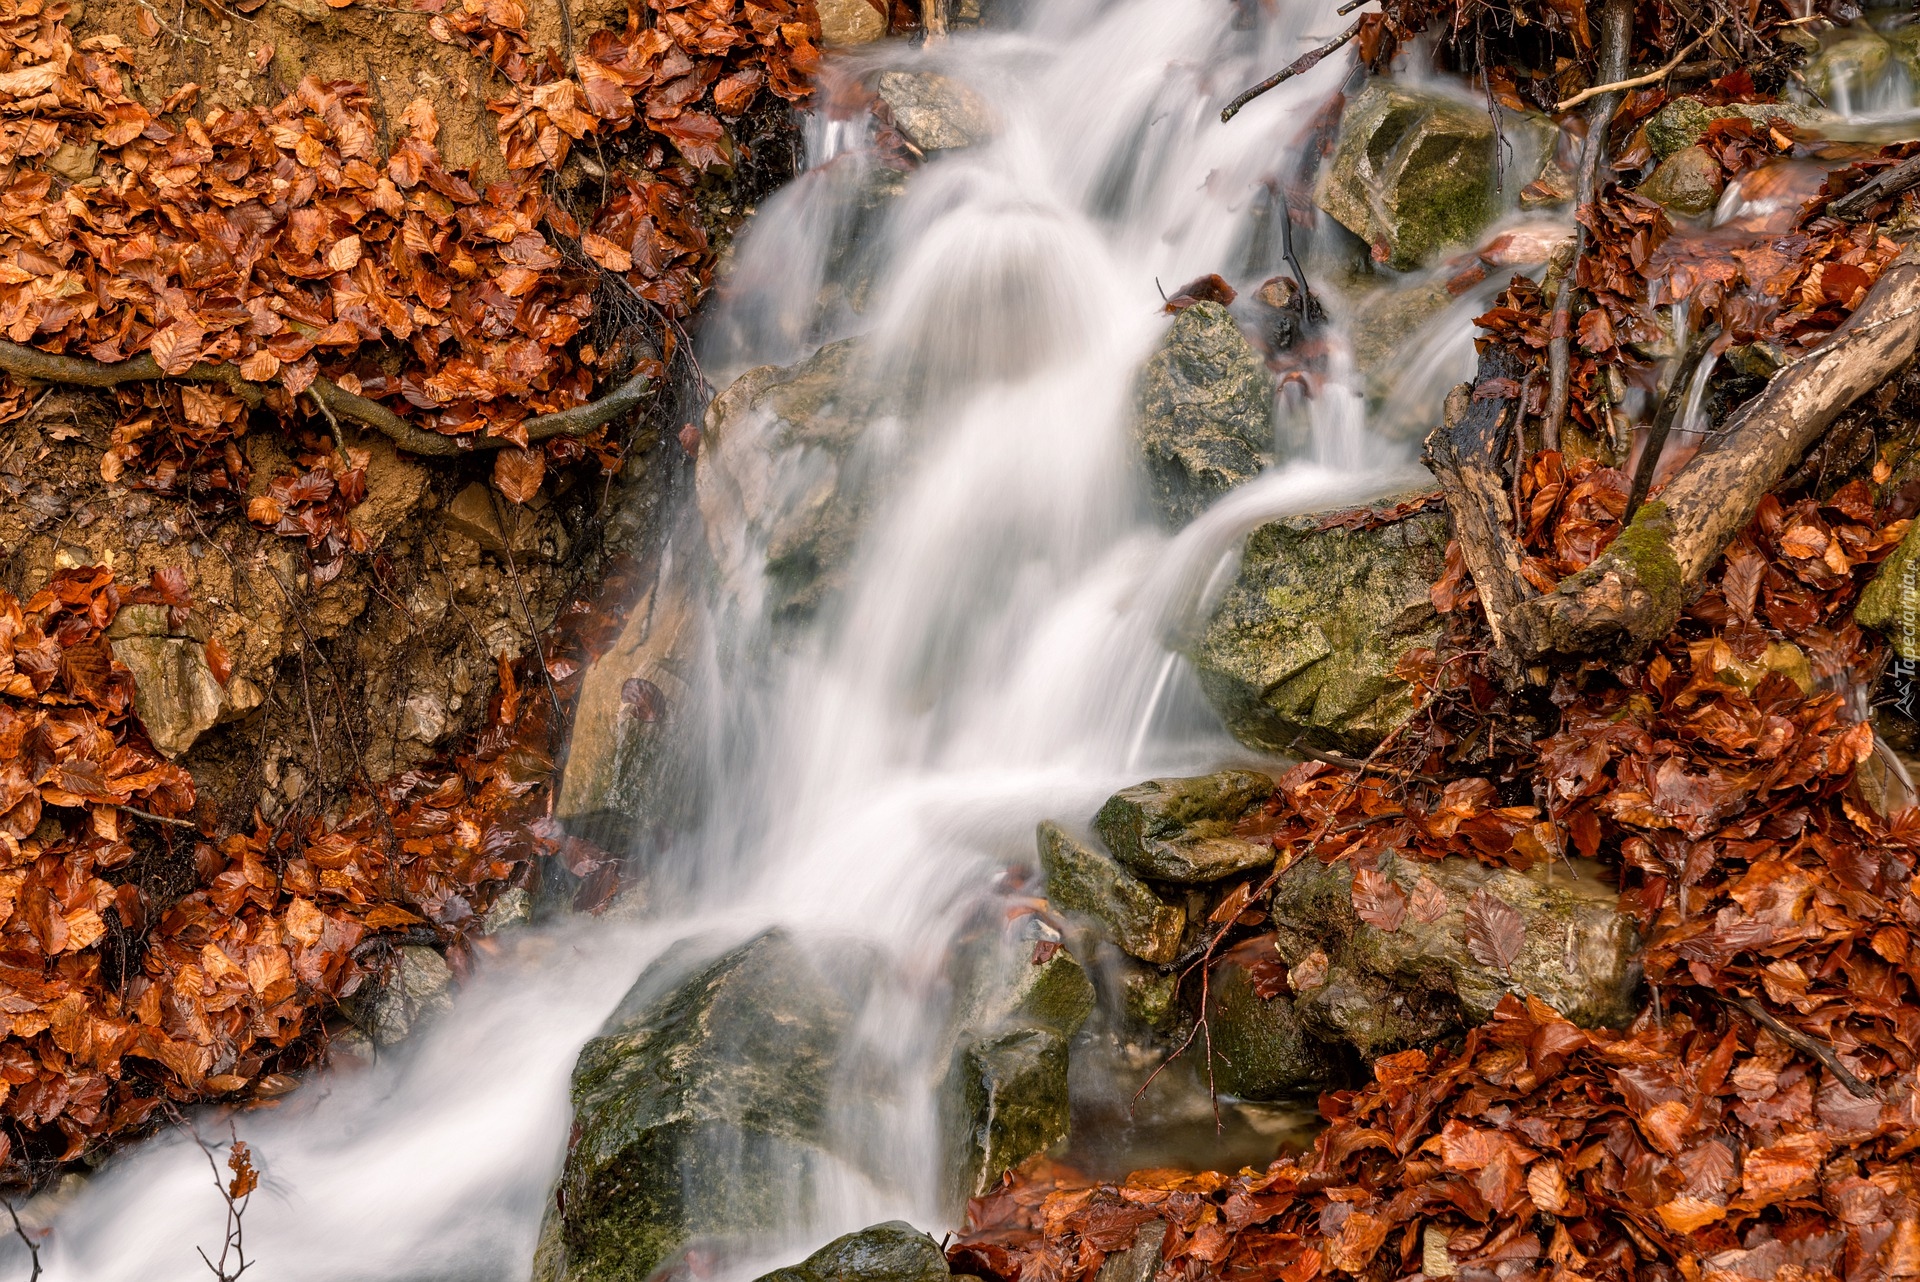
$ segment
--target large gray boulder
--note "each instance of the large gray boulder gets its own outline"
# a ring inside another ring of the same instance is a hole
[[[1176,315],[1160,346],[1141,371],[1136,391],[1135,442],[1144,462],[1154,508],[1169,526],[1180,527],[1229,490],[1250,479],[1273,461],[1275,397],[1272,379],[1260,358],[1224,307],[1207,301],[1185,308]]]
[[[1236,835],[1236,826],[1275,792],[1270,776],[1252,770],[1230,770],[1207,776],[1148,780],[1115,793],[1095,816],[1094,827],[1113,856],[1135,876],[1182,885],[1206,884],[1272,864],[1276,855],[1270,841]]]
[[[696,478],[697,496],[722,594],[722,627],[742,635],[804,622],[842,586],[868,506],[870,479],[863,471],[857,445],[869,424],[884,412],[885,396],[861,373],[859,340],[846,340],[823,347],[812,357],[792,367],[763,366],[746,372],[714,399],[707,412]]]
[[[1631,920],[1619,911],[1616,892],[1606,886],[1591,863],[1576,875],[1565,862],[1523,873],[1458,857],[1434,861],[1389,858],[1382,870],[1405,901],[1398,921],[1375,914],[1375,925],[1361,918],[1353,905],[1354,870],[1347,864],[1304,859],[1280,878],[1271,901],[1276,950],[1293,975],[1293,1013],[1301,1028],[1325,1043],[1350,1045],[1366,1060],[1484,1022],[1506,994],[1538,998],[1580,1026],[1625,1026],[1638,1012],[1640,938]],[[1494,965],[1469,933],[1471,924],[1495,919],[1518,931],[1510,966]]]
[[[1431,605],[1430,585],[1443,574],[1449,525],[1440,512],[1422,512],[1374,528],[1321,528],[1317,516],[1292,517],[1257,529],[1246,541],[1240,571],[1199,637],[1184,647],[1206,696],[1236,738],[1251,747],[1282,755],[1297,745],[1361,754],[1369,751],[1412,711],[1411,691],[1393,672],[1406,651],[1436,641],[1440,622]]]
[[[1322,209],[1374,247],[1385,265],[1405,271],[1427,264],[1443,247],[1470,242],[1492,221],[1499,209],[1495,188],[1496,132],[1487,111],[1438,92],[1376,78],[1348,103],[1342,119],[1339,140],[1317,196]],[[1509,131],[1539,132],[1531,119]],[[1534,141],[1527,150],[1542,150]]]
[[[1149,963],[1164,964],[1178,956],[1188,920],[1184,905],[1171,902],[1120,865],[1112,856],[1076,839],[1059,825],[1047,820],[1038,826],[1038,845],[1048,901],[1057,910],[1097,922],[1107,936],[1127,954]]]
[[[837,1238],[800,1263],[764,1274],[757,1282],[939,1282],[951,1274],[938,1242],[903,1221],[889,1221]]]
[[[583,1049],[573,1075],[574,1134],[535,1265],[535,1282],[639,1282],[695,1236],[723,1239],[789,1231],[802,1210],[796,1203],[821,1161],[832,1073],[851,1015],[851,1002],[788,934],[771,930],[715,959],[696,963],[684,951],[665,958],[642,975],[598,1036]]]

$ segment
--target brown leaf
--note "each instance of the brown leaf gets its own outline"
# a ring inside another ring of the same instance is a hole
[[[633,259],[629,251],[597,233],[588,232],[580,238],[581,250],[596,264],[610,271],[618,273],[626,273],[632,269]]]
[[[510,448],[497,451],[493,474],[494,486],[511,502],[523,504],[529,501],[538,493],[545,471],[545,451],[540,448]]]
[[[231,679],[233,668],[232,658],[227,648],[218,637],[209,637],[205,645],[205,656],[209,669],[217,682],[225,687]]]
[[[1390,875],[1375,869],[1361,868],[1355,874],[1351,890],[1352,905],[1361,920],[1383,931],[1390,932],[1398,930],[1408,912],[1408,897]]]
[[[1450,902],[1444,891],[1423,873],[1416,881],[1410,900],[1409,911],[1414,920],[1423,924],[1430,924],[1444,916],[1450,911]]]
[[[1503,900],[1483,888],[1475,893],[1468,902],[1465,915],[1466,946],[1473,959],[1483,965],[1510,974],[1513,962],[1518,958],[1525,939],[1525,922],[1518,912]]]

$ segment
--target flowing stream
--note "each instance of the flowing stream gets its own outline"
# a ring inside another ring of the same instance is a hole
[[[646,909],[563,920],[499,940],[446,1014],[403,1053],[370,1069],[319,1076],[279,1105],[234,1120],[266,1172],[245,1223],[248,1252],[269,1280],[524,1279],[568,1134],[567,1080],[577,1052],[644,967],[679,939],[736,940],[776,922],[809,939],[859,941],[871,984],[844,1074],[859,1087],[835,1113],[849,1164],[794,1195],[803,1217],[788,1259],[840,1232],[895,1215],[940,1233],[953,1219],[941,1196],[934,1103],[949,936],[1009,866],[1032,866],[1035,821],[1051,815],[1084,819],[1115,786],[1245,757],[1220,731],[1166,642],[1227,568],[1243,532],[1277,515],[1363,499],[1406,483],[1406,451],[1371,439],[1358,396],[1334,381],[1311,402],[1312,449],[1230,496],[1176,537],[1154,526],[1129,459],[1128,416],[1133,374],[1164,328],[1158,290],[1219,270],[1247,289],[1284,268],[1259,231],[1262,186],[1283,172],[1311,118],[1348,72],[1342,56],[1268,95],[1223,127],[1217,111],[1234,92],[1343,26],[1332,1],[1232,6],[1221,0],[1046,0],[1017,28],[965,34],[923,49],[896,43],[838,57],[842,71],[938,69],[974,87],[998,117],[995,140],[922,167],[862,242],[874,282],[866,314],[821,312],[830,238],[852,218],[860,125],[820,113],[808,123],[811,170],[756,215],[702,349],[716,383],[754,364],[793,361],[825,339],[864,332],[877,378],[915,390],[914,410],[873,428],[862,447],[883,483],[843,594],[798,636],[775,645],[739,618],[718,618],[704,708],[709,816],[660,859]],[[54,1228],[44,1252],[47,1282],[170,1282],[209,1276],[195,1248],[218,1248],[224,1212],[205,1156],[181,1134],[166,1134],[119,1158],[77,1191],[41,1202]],[[203,1136],[225,1141],[225,1124],[202,1120]],[[18,1252],[0,1265],[24,1278]]]

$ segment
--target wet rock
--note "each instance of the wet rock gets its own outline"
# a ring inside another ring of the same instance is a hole
[[[1352,327],[1352,351],[1355,368],[1362,374],[1369,400],[1380,405],[1401,389],[1407,373],[1409,347],[1422,328],[1456,302],[1442,281],[1425,281],[1402,288],[1380,288],[1364,298],[1355,307]],[[1394,440],[1416,441],[1434,426],[1430,420],[1396,426]]]
[[[890,71],[879,76],[874,90],[889,109],[898,132],[916,148],[925,153],[965,148],[989,141],[993,132],[993,115],[983,100],[964,84],[938,73]]]
[[[1095,817],[1094,826],[1114,858],[1139,877],[1185,885],[1209,883],[1274,862],[1272,843],[1235,837],[1234,829],[1241,819],[1273,795],[1272,778],[1257,771],[1233,770],[1201,777],[1155,779],[1121,790],[1108,800]]]
[[[1920,21],[1911,21],[1891,29],[1885,33],[1895,58],[1906,72],[1910,80],[1920,83]]]
[[[1143,367],[1136,393],[1135,441],[1145,461],[1154,506],[1169,526],[1181,526],[1230,489],[1252,478],[1273,461],[1275,396],[1271,378],[1260,358],[1223,306],[1202,302],[1178,312],[1154,356]]]
[[[492,936],[531,923],[534,915],[534,901],[531,892],[523,887],[512,887],[500,894],[481,920],[478,932],[484,936]]]
[[[1339,140],[1318,195],[1320,207],[1375,248],[1389,267],[1404,271],[1426,264],[1441,247],[1471,241],[1498,212],[1494,181],[1496,133],[1488,114],[1447,96],[1375,79],[1349,103],[1342,118]]]
[[[1716,158],[1702,146],[1694,145],[1679,150],[1662,162],[1651,176],[1637,189],[1638,193],[1676,212],[1691,216],[1704,215],[1715,208],[1725,187],[1724,171]]]
[[[1173,1026],[1177,1012],[1178,975],[1126,959],[1119,972],[1122,1010],[1129,1021],[1152,1031],[1165,1032]]]
[[[1248,1099],[1274,1099],[1330,1081],[1336,1065],[1324,1048],[1308,1034],[1300,1015],[1285,995],[1263,999],[1254,989],[1249,971],[1236,960],[1225,961],[1213,971],[1208,984],[1207,1028],[1213,1079],[1220,1092]]]
[[[756,1282],[939,1282],[951,1274],[938,1242],[904,1222],[897,1219],[839,1237],[800,1263],[765,1274]]]
[[[1894,47],[1880,34],[1862,25],[1833,35],[1808,61],[1803,72],[1807,87],[1820,100],[1837,109],[1860,105],[1864,96],[1887,72],[1894,58]]]
[[[886,16],[866,0],[816,0],[815,8],[818,14],[824,43],[835,46],[852,46],[878,41],[888,33]]]
[[[968,1156],[960,1177],[962,1189],[974,1197],[990,1188],[1006,1171],[1065,1140],[1071,1130],[1068,1090],[1068,1041],[1052,1029],[1019,1029],[971,1044],[962,1050],[957,1070],[961,1115],[973,1123],[964,1151]]]
[[[1055,909],[1092,918],[1100,922],[1114,942],[1129,955],[1153,963],[1167,963],[1178,955],[1187,918],[1184,907],[1167,902],[1107,854],[1079,842],[1058,825],[1049,821],[1039,824],[1038,842],[1049,902]]]
[[[1094,1282],[1152,1282],[1160,1268],[1167,1227],[1166,1221],[1156,1219],[1139,1226],[1132,1243],[1125,1250],[1109,1254],[1095,1276]]]
[[[643,1277],[696,1234],[720,1238],[792,1228],[794,1190],[805,1188],[819,1159],[835,1056],[852,1016],[849,1001],[786,933],[771,930],[713,960],[701,962],[679,949],[647,970],[581,1055],[573,1073],[574,1134],[535,1268],[535,1282],[609,1282]]]
[[[989,926],[989,936],[961,949],[958,960],[954,1047],[943,1102],[947,1170],[956,1200],[980,1194],[1006,1170],[1050,1148],[1065,1136],[1069,1113],[1068,1044],[1085,1023],[1095,1004],[1094,986],[1056,928],[1037,915],[1027,915],[1004,927]]]
[[[1375,529],[1319,529],[1316,516],[1290,518],[1262,527],[1249,536],[1237,576],[1201,635],[1186,651],[1206,696],[1238,740],[1259,750],[1282,754],[1297,745],[1365,754],[1412,711],[1410,690],[1393,672],[1405,651],[1435,641],[1440,625],[1430,601],[1430,585],[1442,574],[1449,527],[1444,514],[1424,512]]]
[[[1716,120],[1738,117],[1764,124],[1778,118],[1797,128],[1816,130],[1829,118],[1825,113],[1788,103],[1766,103],[1709,105],[1696,98],[1684,97],[1671,100],[1646,123],[1647,138],[1655,159],[1661,161],[1696,143]]]
[[[395,949],[394,960],[378,981],[361,989],[346,1011],[376,1047],[391,1047],[407,1039],[424,1021],[451,1010],[452,971],[437,950],[422,946],[405,946]]]
[[[1389,859],[1383,869],[1411,902],[1417,890],[1427,895],[1434,911],[1429,921],[1410,909],[1391,932],[1361,920],[1352,905],[1352,868],[1306,860],[1279,879],[1271,906],[1277,949],[1296,975],[1294,1009],[1302,1026],[1315,1038],[1351,1046],[1367,1059],[1485,1021],[1506,994],[1537,997],[1577,1024],[1623,1026],[1636,1015],[1640,940],[1635,926],[1618,909],[1616,892],[1600,883],[1597,865],[1579,865],[1577,879],[1564,863],[1523,873],[1458,858],[1435,861]],[[1467,945],[1468,905],[1482,892],[1513,908],[1524,926],[1521,946],[1510,973],[1476,960]]]
[[[868,424],[884,412],[884,395],[861,374],[859,340],[848,340],[824,346],[810,359],[791,367],[760,367],[742,375],[709,406],[696,475],[697,495],[712,558],[724,594],[720,614],[734,616],[725,632],[756,635],[767,623],[782,628],[805,621],[841,587],[867,510],[869,479],[861,470],[856,447]]]
[[[684,750],[697,634],[692,568],[682,550],[692,537],[681,536],[638,599],[630,605],[619,635],[606,651],[591,662],[583,676],[555,812],[574,832],[612,850],[624,848],[636,834],[666,830],[690,819],[699,797]]]
[[[531,555],[539,550],[541,541],[540,521],[536,513],[522,506],[501,501],[497,506],[492,489],[483,482],[475,482],[462,489],[446,507],[441,517],[446,528],[471,540],[487,551],[498,554],[510,548],[514,556]],[[511,534],[510,540],[501,523],[503,512]]]

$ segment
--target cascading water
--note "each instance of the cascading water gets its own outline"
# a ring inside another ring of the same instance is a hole
[[[1281,267],[1254,244],[1257,200],[1343,72],[1340,58],[1266,96],[1224,128],[1216,116],[1225,98],[1336,28],[1335,0],[1277,6],[1244,32],[1221,0],[1054,0],[1018,29],[848,56],[849,70],[935,67],[974,87],[997,116],[994,142],[930,162],[882,213],[860,206],[861,169],[845,122],[814,121],[814,169],[760,211],[702,353],[710,372],[795,359],[829,338],[864,332],[871,376],[905,392],[906,409],[871,429],[859,449],[877,496],[843,593],[797,635],[774,638],[753,615],[759,566],[742,531],[713,532],[745,555],[724,571],[736,608],[713,616],[714,668],[705,687],[711,815],[663,857],[650,905],[622,920],[566,920],[497,945],[447,1015],[405,1055],[360,1073],[320,1076],[278,1107],[234,1119],[267,1173],[245,1223],[249,1253],[274,1279],[524,1279],[568,1132],[567,1078],[577,1052],[640,971],[679,939],[737,940],[776,922],[807,938],[857,939],[870,993],[842,1071],[860,1090],[834,1111],[848,1163],[794,1194],[805,1242],[898,1214],[937,1231],[950,1217],[937,1174],[934,1096],[948,937],[1006,866],[1032,864],[1034,822],[1050,814],[1087,814],[1117,784],[1216,764],[1240,754],[1204,713],[1165,639],[1201,602],[1245,531],[1280,514],[1359,500],[1404,482],[1398,450],[1369,442],[1357,397],[1334,379],[1313,402],[1315,451],[1239,490],[1172,539],[1150,524],[1126,454],[1131,379],[1162,326],[1157,289],[1229,266],[1252,284]],[[117,1162],[54,1210],[45,1259],[49,1282],[205,1277],[196,1246],[217,1244],[223,1211],[204,1155],[182,1136],[162,1136]],[[849,238],[871,280],[864,313],[845,305]]]

